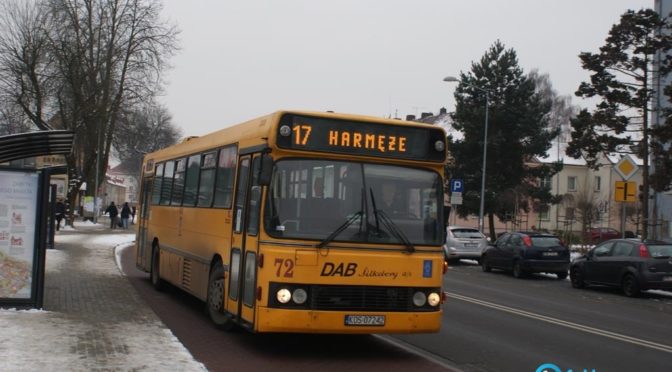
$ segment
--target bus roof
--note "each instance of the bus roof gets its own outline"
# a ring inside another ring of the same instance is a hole
[[[238,143],[240,148],[245,148],[255,146],[266,145],[269,138],[274,138],[275,124],[286,114],[290,114],[321,118],[391,124],[399,126],[421,127],[439,129],[444,132],[443,138],[445,138],[445,132],[442,128],[429,124],[362,115],[328,112],[297,110],[281,110],[237,124],[200,136],[187,137],[180,143],[145,155],[145,160],[152,159],[156,161],[182,156],[204,149],[221,147],[223,142],[230,143]]]

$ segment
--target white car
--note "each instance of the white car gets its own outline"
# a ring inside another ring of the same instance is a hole
[[[487,239],[477,228],[454,226],[449,226],[447,229],[447,234],[446,241],[443,247],[446,260],[451,261],[462,259],[474,259],[480,263],[481,255],[483,251],[488,245]]]

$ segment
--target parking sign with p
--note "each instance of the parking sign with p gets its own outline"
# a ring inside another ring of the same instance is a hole
[[[463,180],[461,179],[451,179],[450,182],[450,189],[451,193],[462,193],[463,191]]]

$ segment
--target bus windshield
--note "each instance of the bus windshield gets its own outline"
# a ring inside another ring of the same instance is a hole
[[[265,227],[269,235],[280,238],[323,240],[340,228],[344,229],[332,241],[376,243],[403,245],[400,235],[414,245],[440,245],[442,233],[440,218],[439,197],[442,193],[440,175],[428,170],[389,165],[317,159],[290,159],[278,161],[275,165],[264,214]]]

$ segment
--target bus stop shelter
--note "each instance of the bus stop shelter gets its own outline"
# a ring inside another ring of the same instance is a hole
[[[16,160],[47,155],[66,155],[71,152],[74,135],[72,131],[58,130],[54,131],[40,131],[0,136],[0,307],[5,306],[24,308],[42,308],[44,285],[44,270],[48,232],[49,214],[50,188],[50,175],[57,170],[46,168],[42,169],[20,168],[1,165]],[[57,172],[63,172],[62,166]]]

